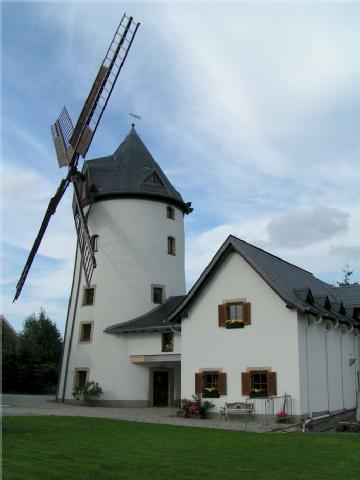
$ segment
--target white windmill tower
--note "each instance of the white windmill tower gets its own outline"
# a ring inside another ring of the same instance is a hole
[[[80,173],[77,168],[80,155],[85,156],[139,26],[132,18],[124,16],[117,30],[74,129],[65,108],[51,129],[60,166],[68,166],[69,170],[49,204],[41,226],[17,286],[14,301],[19,296],[50,219],[69,184],[73,182],[74,192],[73,211],[78,238],[72,286],[68,309],[57,399],[70,400],[75,386],[81,386],[87,381],[94,380],[100,383],[104,392],[104,401],[117,404],[146,405],[153,403],[149,388],[155,389],[148,375],[157,366],[170,372],[166,384],[162,381],[157,397],[164,401],[162,388],[172,390],[165,403],[171,404],[180,391],[180,355],[162,356],[161,365],[139,368],[129,358],[129,349],[138,348],[139,340],[146,352],[157,352],[159,341],[146,333],[130,340],[117,335],[119,328],[110,328],[157,308],[166,312],[180,301],[185,291],[184,268],[184,215],[191,212],[190,204],[184,202],[153,158],[133,128],[113,155],[85,162]],[[160,324],[160,331],[170,329]]]
[[[151,353],[156,354],[161,342],[161,336],[155,327],[149,332],[140,328],[135,335],[111,335],[110,326],[122,324],[164,305],[168,308],[168,299],[180,299],[185,292],[184,263],[184,215],[191,212],[190,204],[184,202],[180,194],[173,187],[140,138],[133,125],[130,132],[112,155],[85,162],[81,177],[82,207],[86,213],[87,223],[95,253],[97,267],[93,274],[91,285],[87,285],[82,272],[79,255],[76,261],[66,329],[65,344],[58,398],[70,400],[74,386],[92,380],[99,382],[104,392],[103,399],[107,404],[120,405],[147,405],[153,401],[149,397],[149,368],[153,363],[142,368],[129,361],[129,341],[136,344],[136,354]],[[169,364],[174,368],[174,358],[168,358]],[[175,397],[172,391],[167,403]],[[166,358],[161,358],[162,367]]]

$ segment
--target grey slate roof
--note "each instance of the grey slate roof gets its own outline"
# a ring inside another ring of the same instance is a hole
[[[352,285],[337,287],[333,287],[334,294],[341,300],[347,312],[351,312],[356,308],[358,313],[360,310],[360,284],[358,285]]]
[[[169,322],[175,319],[180,315],[185,313],[190,303],[201,287],[211,276],[216,269],[218,264],[229,252],[234,251],[241,255],[268,284],[284,301],[288,307],[297,309],[304,312],[320,313],[347,323],[351,321],[352,313],[350,309],[346,309],[346,316],[340,313],[341,303],[343,299],[344,293],[313,276],[313,274],[240,239],[230,235],[218,251],[182,303],[169,317]],[[359,302],[360,289],[353,294]]]
[[[86,161],[84,165],[84,172],[87,172],[88,180],[88,185],[92,185],[93,197],[94,201],[106,198],[123,197],[135,197],[161,201],[176,205],[185,213],[190,213],[192,210],[189,203],[184,202],[179,192],[175,189],[143,143],[133,125],[129,133],[113,155]],[[154,174],[156,182],[151,182],[151,178]]]
[[[182,296],[174,296],[170,297],[162,304],[145,314],[141,316],[126,322],[110,326],[105,329],[105,333],[114,333],[112,334],[148,331],[161,330],[169,330],[173,326],[166,320],[170,315],[179,305],[184,299],[185,295]]]

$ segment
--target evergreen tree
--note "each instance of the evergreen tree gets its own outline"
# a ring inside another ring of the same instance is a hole
[[[55,323],[48,317],[42,308],[38,315],[33,314],[25,319],[23,330],[20,336],[18,355],[19,368],[18,375],[19,383],[23,392],[30,393],[46,393],[54,391],[58,381],[59,369],[62,347],[62,342],[61,335]]]
[[[358,282],[351,282],[351,276],[353,275],[354,271],[350,271],[350,266],[347,264],[345,269],[343,269],[344,277],[342,281],[341,282],[337,282],[338,286],[359,285],[358,284]]]
[[[9,325],[3,317],[1,319],[1,334],[2,356],[2,391],[8,393],[12,393],[17,391],[18,360],[17,353],[19,338],[14,330]]]

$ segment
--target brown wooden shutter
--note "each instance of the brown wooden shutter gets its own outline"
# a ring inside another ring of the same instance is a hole
[[[219,395],[226,395],[226,386],[227,388],[226,381],[226,373],[222,372],[219,372],[218,377],[218,391]]]
[[[195,373],[195,394],[200,394],[202,393],[203,383],[203,374],[201,373]]]
[[[277,394],[276,376],[276,372],[267,372],[268,393],[268,395],[272,396]]]
[[[218,305],[218,316],[219,326],[224,326],[226,325],[227,315],[227,304],[220,304],[222,305]]]
[[[247,302],[246,302],[242,304],[243,308],[243,320],[245,325],[250,325],[251,323],[251,304]]]
[[[251,385],[250,372],[242,372],[241,375],[242,394],[242,395],[247,396],[249,396],[251,392]]]

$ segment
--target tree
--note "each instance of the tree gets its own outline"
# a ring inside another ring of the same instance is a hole
[[[23,330],[20,335],[18,354],[19,369],[18,374],[19,383],[23,392],[30,393],[46,393],[51,392],[55,389],[58,379],[59,369],[62,347],[62,342],[61,335],[55,323],[47,316],[45,311],[41,309],[38,315],[33,314],[25,319]]]
[[[338,286],[359,285],[358,284],[358,282],[351,282],[351,276],[353,275],[354,271],[350,271],[350,266],[347,264],[345,268],[344,270],[343,268],[344,278],[341,282],[337,282]]]
[[[18,360],[17,355],[17,351],[19,340],[19,336],[4,317],[1,315],[1,334],[2,356],[2,386],[3,392],[7,392],[9,393],[16,392],[17,388]]]

